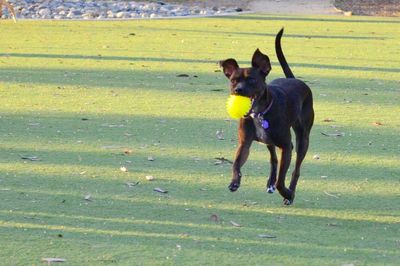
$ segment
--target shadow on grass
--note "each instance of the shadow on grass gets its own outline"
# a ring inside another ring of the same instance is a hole
[[[129,156],[124,155],[122,147],[119,151],[88,152],[84,151],[49,151],[45,148],[30,150],[22,148],[0,149],[0,152],[8,154],[8,158],[2,157],[13,164],[21,164],[20,170],[9,170],[8,173],[17,175],[22,171],[30,171],[34,177],[46,174],[46,170],[52,172],[52,176],[63,176],[63,170],[71,172],[71,179],[77,180],[82,179],[90,179],[94,176],[101,179],[108,178],[98,171],[98,167],[119,177],[121,164],[133,172],[125,177],[135,179],[154,174],[159,175],[159,179],[166,180],[174,173],[180,176],[191,176],[195,179],[204,175],[218,176],[222,174],[226,176],[226,186],[229,182],[232,168],[231,164],[215,165],[215,158],[223,156],[229,158],[234,155],[235,149],[227,147],[211,152],[208,158],[194,159],[190,155],[179,156],[181,147],[177,147],[175,153],[156,154],[157,162],[148,162],[146,155],[155,153],[146,151],[142,152],[137,152],[133,155]],[[308,177],[313,176],[329,175],[329,179],[327,183],[336,182],[344,183],[349,182],[357,182],[366,186],[365,180],[369,180],[370,184],[381,182],[395,182],[400,172],[399,167],[376,164],[372,165],[345,164],[330,162],[326,164],[308,160],[303,164],[302,173]],[[264,184],[269,172],[269,154],[265,148],[265,160],[250,159],[242,170],[244,184],[255,179]],[[41,159],[37,162],[27,162],[21,159],[21,156],[34,156]],[[290,179],[290,170],[287,175],[288,183]],[[294,164],[295,155],[294,153],[292,165]],[[81,176],[79,172],[85,172]],[[256,166],[257,169],[251,168]]]
[[[76,73],[76,78],[84,79],[80,76],[82,75],[94,76],[98,78],[105,78],[123,76],[132,74],[140,71],[121,71],[102,70],[68,69],[59,69],[31,68],[27,69],[19,68],[2,68],[2,74],[0,78],[5,81],[10,81],[8,77],[21,77],[28,75],[31,81],[48,79],[49,80],[53,80],[52,76],[57,77],[58,80],[66,80],[65,76],[69,73]],[[77,55],[43,54],[31,54],[10,53],[6,54],[0,54],[0,57],[34,58],[55,59],[68,59],[91,60],[101,61],[106,60],[110,60],[134,62],[153,62],[196,63],[214,64],[216,69],[217,67],[218,60],[190,59],[143,57],[106,56]],[[299,63],[290,63],[290,66],[295,67],[322,69],[359,71],[378,72],[391,72],[396,73],[400,72],[400,68],[369,67],[337,65],[321,64]],[[167,73],[156,73],[153,71],[150,73],[154,76],[158,76]],[[239,61],[239,63],[247,65],[249,61]],[[274,66],[280,66],[276,63],[273,63]],[[44,75],[39,77],[39,75]]]
[[[238,16],[222,16],[217,18],[223,19],[227,19],[232,20],[230,19],[241,20],[256,20],[279,21],[291,21],[314,22],[324,22],[347,23],[367,23],[390,24],[399,24],[400,20],[396,19],[365,19],[367,18],[357,19],[353,18],[349,19],[345,19],[342,17],[335,18],[335,17],[328,18],[326,17],[320,18],[316,17],[312,18],[313,17],[291,16],[284,16],[254,15],[250,16],[246,15],[240,15]]]
[[[276,33],[271,33],[249,32],[222,31],[218,30],[201,30],[193,29],[171,28],[160,28],[146,27],[146,29],[161,31],[185,32],[190,32],[210,34],[227,35],[228,37],[239,36],[253,36],[268,37],[275,38],[278,31],[278,28]],[[334,39],[344,40],[384,40],[389,39],[386,37],[359,36],[353,36],[350,34],[345,36],[343,35],[314,35],[292,34],[285,34],[285,38],[308,39],[329,39],[336,40]]]
[[[43,174],[31,169],[29,175],[24,172],[3,171],[14,179],[5,178],[4,186],[7,190],[2,191],[3,199],[1,206],[6,209],[45,211],[55,208],[64,212],[65,208],[78,208],[81,204],[92,204],[83,200],[85,195],[90,194],[93,208],[96,212],[104,208],[101,212],[107,217],[131,214],[123,210],[108,211],[114,206],[118,208],[123,205],[132,211],[131,215],[137,218],[141,217],[139,213],[135,208],[144,208],[149,212],[141,218],[159,217],[162,221],[175,208],[175,215],[191,215],[202,209],[208,209],[209,215],[234,212],[240,217],[257,213],[261,216],[269,213],[282,214],[290,214],[285,209],[272,211],[269,209],[283,208],[282,199],[278,193],[271,195],[265,192],[265,177],[245,176],[240,189],[238,193],[232,193],[228,191],[230,169],[226,169],[224,178],[219,178],[213,169],[207,173],[198,173],[187,174],[179,169],[172,173],[170,169],[163,169],[164,176],[156,175],[156,181],[150,183],[143,178],[147,174],[157,172],[153,171],[122,176],[117,173],[92,175],[90,170],[81,175],[64,166],[64,169],[71,174]],[[397,208],[396,190],[388,190],[386,194],[383,187],[376,190],[379,183],[376,179],[368,183],[347,177],[347,181],[334,178],[327,182],[323,180],[311,180],[306,176],[307,182],[299,185],[295,202],[293,216],[313,216],[328,220],[333,219],[340,221],[360,221],[382,223],[395,223],[399,215]],[[157,186],[170,191],[165,196],[153,191]],[[387,178],[383,181],[390,185],[396,182],[395,178]],[[246,202],[258,202],[257,206],[247,208]],[[125,184],[128,182],[139,183],[130,188]],[[181,217],[178,221],[183,221],[187,218]],[[195,223],[194,219],[186,222]],[[310,187],[316,183],[318,187]],[[340,190],[341,185],[346,190]]]
[[[56,238],[52,241],[78,241],[83,237],[93,239],[97,243],[118,243],[130,240],[143,244],[155,242],[165,248],[178,241],[184,248],[193,248],[238,254],[248,254],[248,248],[252,249],[252,254],[265,255],[265,248],[273,251],[274,255],[285,255],[288,247],[309,257],[319,257],[321,251],[328,263],[338,258],[338,252],[346,248],[351,253],[344,257],[375,256],[384,252],[388,255],[394,255],[397,251],[395,247],[388,245],[388,241],[395,241],[396,230],[394,222],[397,217],[379,213],[380,209],[375,207],[379,203],[381,207],[392,206],[392,211],[396,208],[392,203],[393,198],[381,195],[353,195],[338,201],[330,199],[319,199],[320,207],[308,208],[311,202],[301,203],[301,196],[293,207],[285,208],[279,203],[267,204],[263,201],[257,205],[248,207],[243,206],[244,200],[259,201],[261,197],[272,197],[279,198],[279,196],[262,194],[252,188],[246,197],[239,193],[234,194],[214,188],[200,193],[199,186],[191,184],[173,183],[168,196],[159,196],[151,191],[153,184],[144,184],[127,192],[127,188],[113,184],[109,181],[92,181],[86,185],[97,192],[93,193],[92,202],[87,202],[69,183],[76,182],[65,177],[55,178],[51,181],[39,178],[28,187],[11,187],[11,190],[3,192],[0,215],[0,227],[6,229],[8,234],[12,232],[14,239],[24,238],[26,234],[40,235],[45,231]],[[367,242],[360,246],[360,237],[366,237],[366,231],[369,237],[374,237],[373,242]],[[257,236],[266,233],[277,236],[277,239],[262,239]],[[362,207],[351,207],[354,201],[364,202]],[[218,223],[210,219],[211,214],[217,214],[219,218]],[[244,225],[239,228],[231,225],[230,220]],[[68,188],[60,191],[55,184],[59,183]],[[368,200],[371,196],[375,198],[376,203],[372,205]],[[304,197],[316,197],[307,193]],[[63,239],[57,238],[59,234],[63,234]],[[388,256],[386,261],[391,261],[392,256]],[[47,184],[39,186],[34,184]],[[336,235],[336,240],[331,238]]]
[[[27,144],[36,143],[50,147],[50,151],[53,144],[65,144],[74,146],[75,148],[87,145],[99,148],[109,145],[135,146],[140,145],[160,146],[167,148],[197,149],[201,146],[208,149],[230,147],[237,145],[237,132],[238,120],[225,120],[224,115],[219,118],[193,117],[188,116],[162,115],[148,113],[142,114],[129,113],[119,114],[93,114],[41,111],[36,112],[26,113],[2,113],[2,119],[3,127],[0,131],[8,135],[8,143],[12,143],[17,140]],[[317,143],[324,143],[324,147],[328,145],[332,151],[345,151],[352,154],[364,156],[367,151],[375,149],[375,155],[399,155],[395,152],[397,147],[384,147],[386,142],[399,139],[397,128],[388,126],[378,127],[370,123],[363,126],[341,126],[341,131],[349,132],[358,139],[353,139],[349,136],[337,137],[322,136],[321,131],[326,131],[325,134],[336,130],[331,128],[331,124],[322,122],[317,124],[317,120],[312,131],[312,136]],[[220,129],[226,133],[223,140],[216,139],[215,132]],[[377,145],[384,144],[382,149],[373,148],[373,142]],[[347,142],[352,140],[354,149]],[[16,145],[19,149],[24,150],[21,146]],[[335,146],[339,149],[332,150]]]

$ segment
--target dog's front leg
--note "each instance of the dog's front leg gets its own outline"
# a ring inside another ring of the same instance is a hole
[[[290,190],[286,188],[285,184],[285,180],[286,174],[290,165],[292,152],[292,146],[290,143],[289,145],[285,145],[282,149],[281,161],[280,165],[278,178],[276,186],[279,192],[284,199],[284,203],[285,205],[289,205],[293,203],[294,197],[294,193]]]
[[[276,187],[276,181],[277,171],[278,161],[275,146],[270,144],[266,146],[268,147],[268,149],[270,152],[270,162],[271,166],[270,175],[267,182],[267,191],[268,193],[272,193],[275,191]]]
[[[228,189],[232,192],[236,191],[240,186],[241,179],[242,175],[240,170],[241,168],[247,160],[249,155],[249,151],[253,140],[254,140],[255,131],[254,124],[252,119],[241,119],[239,125],[238,134],[239,146],[236,152],[235,159],[233,165],[233,176],[231,182]]]
[[[244,141],[240,143],[236,153],[235,159],[233,165],[233,175],[232,180],[229,186],[229,188],[231,192],[235,192],[240,186],[241,179],[242,175],[240,170],[241,168],[247,160],[248,159],[251,142],[249,141]]]

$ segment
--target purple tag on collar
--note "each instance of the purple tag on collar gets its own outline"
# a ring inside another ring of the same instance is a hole
[[[263,119],[261,122],[261,124],[264,129],[268,129],[269,127],[269,122],[268,121]]]

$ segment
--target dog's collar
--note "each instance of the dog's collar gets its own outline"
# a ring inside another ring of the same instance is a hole
[[[258,117],[262,117],[269,112],[271,108],[273,103],[273,98],[270,103],[265,110],[257,115]]]
[[[252,106],[249,112],[246,116],[252,116],[254,118],[256,117],[261,118],[270,111],[271,108],[273,104],[273,98],[270,103],[266,108],[264,111],[257,113],[253,111],[253,107],[254,105],[255,99],[252,99]]]
[[[257,113],[253,112],[253,108],[249,111],[249,115],[247,115],[253,118],[253,119],[257,119],[260,121],[261,127],[265,130],[266,130],[270,127],[269,122],[267,119],[264,119],[264,115],[268,113],[272,107],[273,101],[272,99],[270,103],[267,107],[263,112]],[[254,99],[253,102],[254,104]]]

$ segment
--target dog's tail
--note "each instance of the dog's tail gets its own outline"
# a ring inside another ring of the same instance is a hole
[[[275,43],[275,48],[277,57],[281,66],[286,77],[287,78],[295,78],[295,77],[290,68],[286,60],[282,50],[281,43],[281,38],[283,34],[284,30],[284,28],[282,28],[276,36]]]

